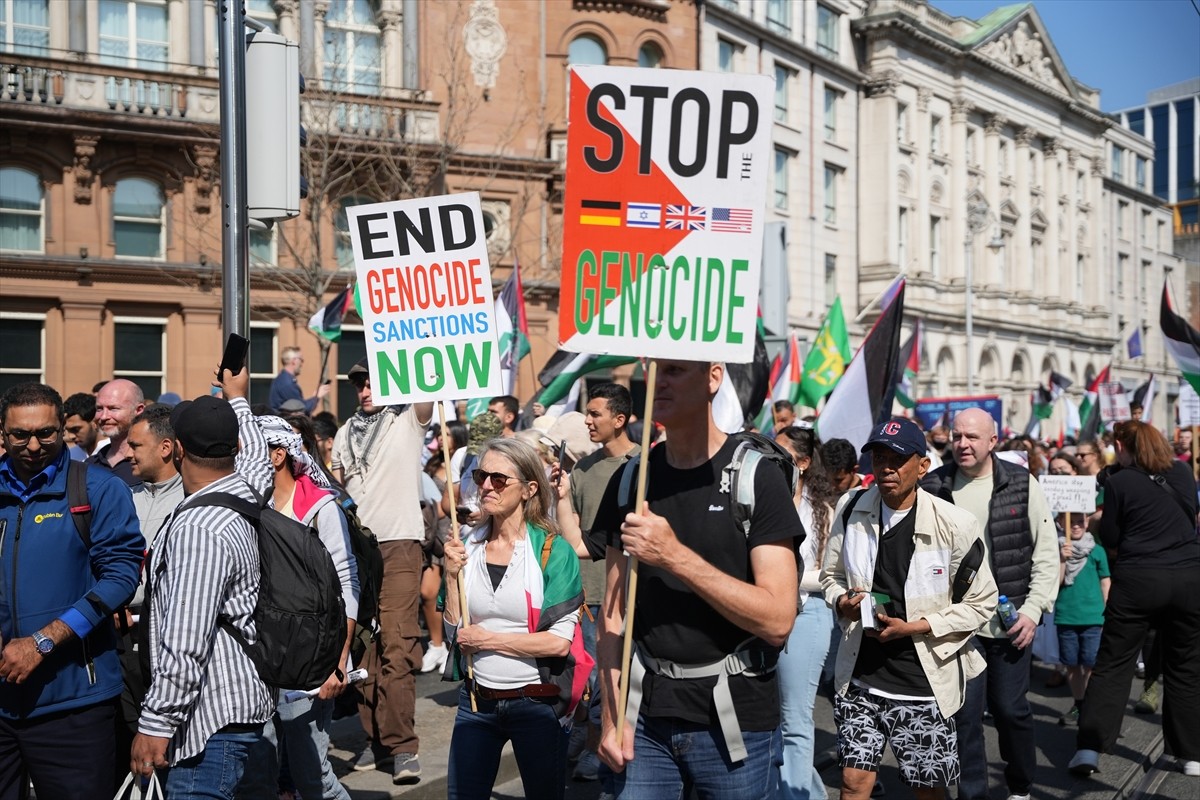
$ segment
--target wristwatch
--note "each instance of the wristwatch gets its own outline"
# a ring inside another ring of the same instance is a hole
[[[39,631],[32,634],[32,638],[34,639],[37,651],[44,656],[49,655],[55,647],[54,641]]]

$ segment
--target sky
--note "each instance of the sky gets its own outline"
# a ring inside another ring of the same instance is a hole
[[[1101,91],[1100,103],[1103,111],[1110,112],[1145,104],[1148,91],[1200,76],[1200,0],[1034,0],[1034,4],[1062,60],[1075,79]],[[950,15],[979,19],[996,8],[1012,4],[1004,0],[931,0],[932,5]]]

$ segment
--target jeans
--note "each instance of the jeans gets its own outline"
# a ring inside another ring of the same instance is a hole
[[[114,794],[114,718],[119,712],[116,699],[91,706],[25,719],[0,718],[0,799],[11,800],[24,796],[21,785],[27,771],[39,797],[61,800],[93,800],[98,796],[108,797]],[[120,778],[124,779],[130,767],[126,758]]]
[[[779,785],[772,796],[781,800],[825,800],[827,795],[823,781],[813,765],[815,738],[814,733],[813,708],[829,644],[829,632],[833,625],[832,612],[819,594],[807,598],[802,611],[797,617],[785,649],[780,655],[777,667],[781,704],[782,764]]]
[[[1032,710],[1028,701],[1032,648],[1018,649],[1006,639],[975,636],[975,645],[987,662],[987,670],[967,682],[964,705],[953,717],[957,728],[961,771],[958,800],[988,800],[988,765],[983,726],[984,703],[992,713],[998,735],[1001,759],[1005,764],[1004,772],[1009,794],[1030,794],[1037,760]]]
[[[586,612],[581,615],[580,622],[585,650],[595,659],[599,632],[601,605],[588,603],[587,608],[591,613],[590,617]],[[589,681],[589,690],[590,694],[588,722],[599,728],[601,721],[601,712],[600,693],[598,681],[598,659],[596,664],[593,668]]]
[[[741,731],[749,757],[735,764],[731,763],[720,729],[675,719],[642,717],[638,719],[634,742],[634,757],[621,773],[613,773],[605,787],[620,800],[682,800],[694,791],[699,800],[756,800],[765,796],[775,782],[780,762],[781,734],[779,728],[769,731]]]
[[[170,768],[164,788],[164,794],[172,800],[212,799],[217,800],[234,800],[252,750],[261,743],[264,735],[260,732],[240,732],[236,733],[216,733],[210,737],[201,753],[183,761]]]
[[[460,690],[460,700],[451,740],[448,770],[448,800],[488,800],[491,796],[504,744],[510,740],[522,781],[525,797],[531,800],[562,800],[565,790],[569,733],[559,722],[551,703],[524,698],[491,701],[477,698],[476,711],[471,710],[470,697],[465,687]]]
[[[306,697],[286,704],[281,691],[273,724],[266,724],[262,743],[254,749],[245,777],[237,793],[239,800],[276,800],[278,793],[278,779],[280,771],[280,744],[286,756],[288,768],[294,786],[306,800],[350,800],[348,792],[337,779],[327,758],[330,737],[328,731],[332,718],[334,701]]]

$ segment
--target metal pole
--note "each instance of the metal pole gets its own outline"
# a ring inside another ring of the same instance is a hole
[[[232,332],[249,338],[249,319],[248,220],[246,199],[245,112],[245,14],[242,0],[220,0],[218,4],[218,32],[221,134],[222,263],[223,292],[222,297],[223,326],[226,337]]]
[[[974,350],[973,341],[974,334],[973,329],[973,244],[974,234],[969,224],[965,241],[965,304],[966,372],[968,396],[974,396],[974,371],[973,354]]]

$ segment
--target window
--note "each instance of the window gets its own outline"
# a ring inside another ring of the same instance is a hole
[[[1031,238],[1031,267],[1033,276],[1039,276],[1044,274],[1044,250],[1042,240],[1038,235]]]
[[[826,253],[824,274],[825,280],[825,303],[826,307],[831,307],[836,300],[838,295],[837,284],[837,258],[835,254]]]
[[[585,65],[605,65],[607,61],[607,52],[603,43],[596,37],[589,35],[581,35],[570,42],[568,52],[568,63],[572,65],[580,64]]]
[[[11,313],[0,313],[0,340],[5,344],[0,349],[0,393],[19,383],[30,381],[42,382],[44,373],[44,317]]]
[[[168,12],[165,0],[100,0],[100,49],[101,59],[104,63],[148,69],[163,69],[168,61]]]
[[[908,129],[908,107],[907,103],[897,102],[896,132],[896,139],[900,144],[905,145],[909,144]]]
[[[943,120],[941,116],[937,115],[931,115],[930,122],[930,152],[933,154],[939,154],[943,153]]]
[[[788,196],[790,155],[787,151],[780,149],[775,149],[774,186],[775,208],[783,210],[788,208]]]
[[[1123,181],[1123,171],[1124,149],[1118,146],[1113,145],[1111,155],[1111,176],[1113,180],[1119,181]]]
[[[942,228],[942,219],[936,216],[931,216],[929,227],[930,250],[929,257],[929,266],[931,275],[935,278],[941,278]]]
[[[275,229],[265,230],[249,228],[249,245],[250,265],[255,266],[277,266]]]
[[[137,384],[147,398],[156,398],[164,392],[163,384],[165,372],[165,320],[159,319],[125,318],[117,317],[114,321],[114,377],[125,378]]]
[[[1149,236],[1152,225],[1151,212],[1147,210],[1143,210],[1141,214],[1141,227],[1139,237],[1141,245],[1144,247],[1149,244]]]
[[[278,323],[260,322],[251,322],[250,341],[248,356],[250,368],[250,404],[265,403],[269,401],[270,388],[278,369],[277,333]]]
[[[1141,156],[1137,156],[1135,164],[1135,178],[1137,188],[1143,191],[1147,189],[1146,179],[1147,169],[1147,159]]]
[[[1116,216],[1116,232],[1119,239],[1126,239],[1126,218],[1128,214],[1129,204],[1123,201],[1118,201]]]
[[[355,270],[353,248],[349,232],[348,220],[346,208],[376,202],[372,199],[365,197],[356,197],[352,196],[341,200],[338,204],[334,222],[335,228],[335,253],[338,269]]]
[[[1084,255],[1080,254],[1076,258],[1075,281],[1075,302],[1082,302],[1084,294],[1084,277],[1086,269],[1086,260]]]
[[[901,206],[898,211],[897,228],[897,262],[898,268],[903,272],[908,262],[909,216],[907,207]]]
[[[838,90],[826,87],[824,91],[824,133],[826,141],[836,141],[837,137],[837,122],[839,103],[842,93]]]
[[[1029,187],[1035,187],[1040,185],[1038,181],[1037,156],[1037,152],[1031,149],[1028,154],[1027,169],[1027,179]]]
[[[791,72],[787,67],[777,63],[774,68],[775,80],[774,107],[774,119],[779,122],[787,123],[789,106],[788,95]]]
[[[1157,223],[1157,227],[1155,243],[1155,248],[1161,251],[1163,247],[1165,227],[1165,222],[1160,219]]]
[[[1086,175],[1082,172],[1077,172],[1076,179],[1076,197],[1079,203],[1086,202]]]
[[[766,21],[768,29],[783,34],[790,34],[792,25],[791,16],[791,8],[792,0],[767,0]]]
[[[266,25],[273,31],[278,31],[278,16],[273,4],[273,0],[247,0],[245,8],[246,15]]]
[[[966,132],[965,153],[966,164],[969,166],[978,166],[976,142],[977,142],[977,133],[976,129],[972,127],[968,127]]]
[[[365,94],[378,94],[380,90],[382,57],[380,32],[369,0],[331,0],[325,20],[325,38],[323,78],[328,88],[337,91]]]
[[[718,70],[721,72],[730,73],[735,71],[735,63],[736,47],[733,43],[723,39],[718,39]]]
[[[998,168],[1000,177],[1007,177],[1010,175],[1009,162],[1009,149],[1007,140],[1002,139],[999,141],[998,156]]]
[[[1116,294],[1118,298],[1122,297],[1124,293],[1124,280],[1128,267],[1129,256],[1119,253],[1118,258],[1115,280]]]
[[[0,0],[0,49],[20,54],[36,55],[45,54],[49,46],[49,25],[48,0]]]
[[[161,187],[155,182],[140,178],[128,178],[117,182],[113,197],[113,235],[116,256],[152,259],[162,259],[165,251],[164,220],[165,203]]]
[[[817,21],[817,41],[818,51],[827,56],[837,57],[839,50],[839,14],[823,5],[818,4]]]
[[[1144,259],[1141,263],[1141,269],[1139,273],[1138,280],[1139,299],[1143,302],[1148,299],[1147,292],[1147,282],[1152,270],[1152,262]]]
[[[826,165],[824,169],[824,220],[826,224],[833,225],[837,224],[837,207],[838,183],[840,171],[837,167]]]
[[[342,420],[352,415],[358,406],[357,393],[353,384],[347,377],[348,370],[366,356],[365,337],[361,326],[343,324],[342,334],[336,345],[337,349],[337,413]]]
[[[43,211],[43,193],[40,181],[34,173],[18,168],[0,168],[0,250],[10,250],[28,252],[42,252],[44,248]]]
[[[662,66],[663,57],[663,53],[660,47],[656,44],[652,42],[646,42],[639,48],[638,55],[638,66],[644,68],[658,68]]]

